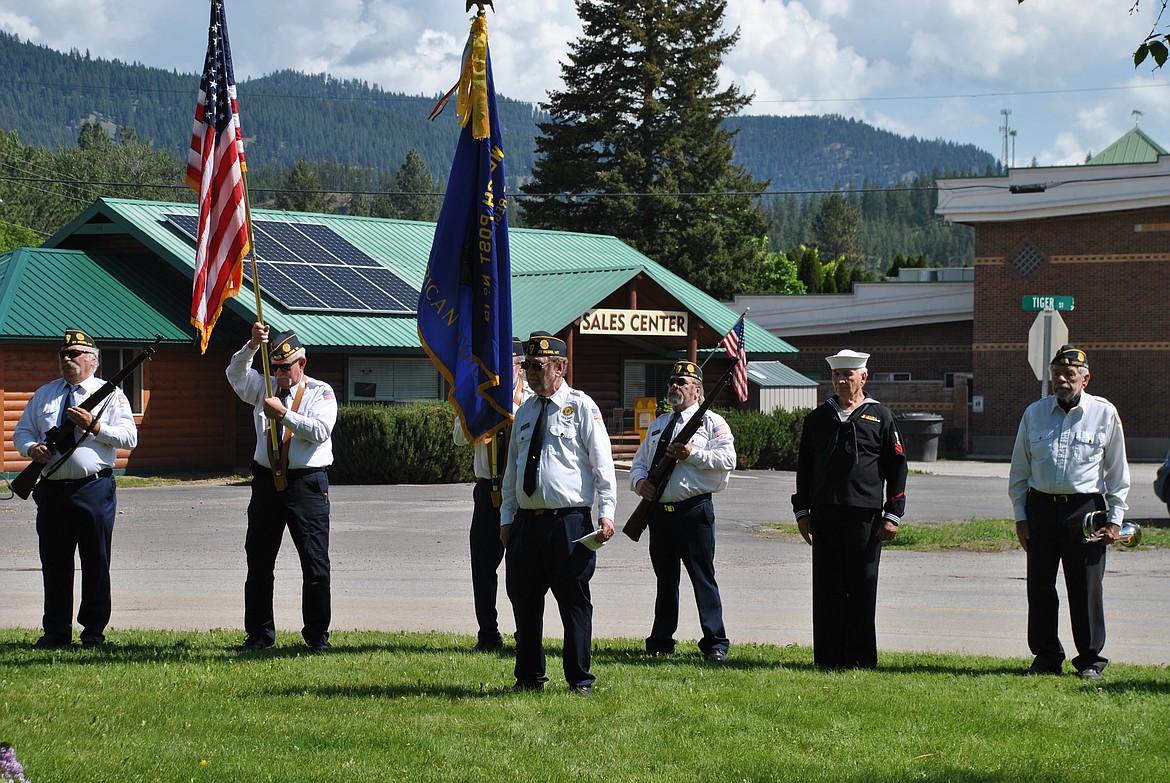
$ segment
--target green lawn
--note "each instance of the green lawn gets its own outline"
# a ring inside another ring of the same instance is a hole
[[[983,551],[1005,551],[1019,547],[1015,531],[1014,521],[1010,519],[974,519],[964,522],[956,522],[921,524],[902,524],[894,540],[883,544],[885,548],[899,548],[917,551],[952,550]],[[1145,524],[1142,528],[1142,541],[1135,549],[1170,547],[1170,528]],[[796,523],[761,524],[761,530],[767,534],[799,539],[799,533]]]
[[[469,655],[472,638],[439,634],[334,633],[335,650],[313,656],[294,644],[243,656],[228,651],[239,633],[115,631],[103,651],[36,651],[29,646],[38,634],[30,629],[0,630],[0,741],[11,742],[32,783],[71,781],[847,781],[871,783],[919,780],[982,783],[986,781],[1170,781],[1170,671],[1156,667],[1112,665],[1103,684],[1085,683],[1074,677],[1020,677],[1026,661],[936,654],[882,654],[879,671],[826,673],[813,669],[808,647],[733,646],[729,663],[714,667],[693,656],[648,659],[636,640],[596,640],[593,668],[599,679],[592,700],[570,695],[560,674],[559,650],[550,648],[550,683],[544,693],[511,694],[511,655]]]

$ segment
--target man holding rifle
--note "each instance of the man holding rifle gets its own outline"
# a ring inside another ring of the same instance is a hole
[[[116,510],[114,467],[117,449],[133,449],[137,444],[137,430],[129,402],[120,389],[106,398],[95,413],[81,404],[106,384],[94,375],[100,360],[95,340],[83,331],[68,328],[58,357],[62,377],[39,388],[25,408],[14,432],[13,443],[19,453],[46,467],[32,493],[37,506],[36,523],[45,594],[42,636],[34,645],[45,650],[71,646],[75,551],[79,554],[82,571],[82,598],[77,616],[83,648],[98,649],[104,642],[104,631],[111,617],[110,549]],[[45,444],[46,434],[57,425],[67,429],[54,451]]]
[[[724,662],[730,645],[724,629],[721,600],[714,570],[715,526],[712,493],[724,490],[737,461],[733,436],[725,419],[709,410],[704,413],[702,423],[689,441],[680,445],[672,442],[678,431],[697,413],[703,396],[703,374],[694,362],[680,361],[673,366],[667,398],[674,412],[657,417],[635,456],[630,474],[632,490],[645,500],[655,502],[647,517],[650,532],[649,553],[657,581],[655,618],[650,636],[646,640],[646,651],[654,656],[674,654],[679,611],[680,563],[685,567],[693,586],[703,635],[697,646],[709,662]],[[663,457],[678,460],[661,489],[647,478]]]

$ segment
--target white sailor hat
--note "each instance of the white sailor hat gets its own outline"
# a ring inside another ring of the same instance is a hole
[[[866,353],[858,352],[849,349],[843,349],[833,356],[825,357],[832,370],[845,369],[861,369],[865,368],[870,354]]]

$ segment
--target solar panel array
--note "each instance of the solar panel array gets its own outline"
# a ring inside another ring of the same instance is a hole
[[[290,310],[305,311],[408,314],[416,312],[418,292],[389,269],[325,225],[255,219],[252,224],[261,290]],[[165,219],[193,240],[197,239],[198,216],[166,213]],[[251,279],[249,264],[245,266],[244,275]]]

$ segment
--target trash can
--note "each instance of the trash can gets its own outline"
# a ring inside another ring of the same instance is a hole
[[[634,407],[635,415],[635,428],[639,437],[639,442],[644,441],[650,427],[656,416],[656,412],[658,399],[654,397],[643,397],[641,398],[636,398]]]
[[[931,462],[937,460],[939,442],[942,432],[943,416],[933,413],[911,412],[898,415],[898,425],[903,441],[904,450],[908,460]]]

